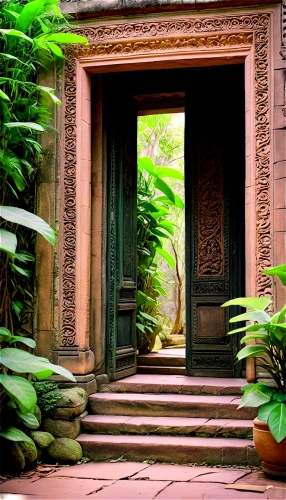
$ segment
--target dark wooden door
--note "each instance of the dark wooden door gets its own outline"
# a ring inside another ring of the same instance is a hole
[[[185,112],[186,125],[185,135],[186,261],[186,371],[187,375],[229,377],[241,375],[241,366],[235,364],[234,359],[238,347],[237,336],[226,336],[226,332],[230,330],[229,319],[229,309],[220,307],[225,301],[244,294],[244,174],[245,170],[244,131],[244,99],[243,72],[241,67],[223,67],[194,69],[186,91]]]
[[[108,75],[103,78],[103,109],[106,162],[107,206],[107,250],[106,254],[107,306],[106,328],[107,346],[107,370],[110,378],[115,380],[136,373],[136,234],[137,167],[137,113],[135,105],[135,101],[130,92],[124,92],[124,85],[114,85],[114,75]]]

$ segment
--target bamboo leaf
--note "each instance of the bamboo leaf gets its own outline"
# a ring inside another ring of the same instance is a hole
[[[6,102],[10,102],[10,99],[8,95],[0,89],[0,99],[1,99]]]

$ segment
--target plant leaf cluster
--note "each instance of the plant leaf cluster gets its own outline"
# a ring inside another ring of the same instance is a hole
[[[23,431],[16,426],[20,422],[28,426],[39,424],[33,412],[37,402],[37,395],[31,380],[43,380],[55,373],[59,374],[74,382],[76,381],[75,377],[67,370],[60,366],[52,364],[47,358],[36,356],[25,350],[14,346],[21,343],[31,348],[36,347],[35,340],[12,335],[10,331],[4,327],[0,327],[0,340],[1,346],[0,355],[1,371],[0,375],[1,393],[1,404],[2,410],[0,435],[6,439],[14,441],[26,441],[30,439]]]
[[[181,198],[172,189],[166,179],[176,179],[183,182],[184,177],[178,170],[168,167],[156,166],[150,157],[146,156],[138,159],[137,208],[137,307],[136,321],[138,345],[139,350],[149,340],[155,337],[162,328],[161,323],[158,318],[158,297],[165,294],[162,277],[157,262],[159,256],[163,257],[172,268],[176,265],[172,255],[164,247],[164,242],[174,235],[175,226],[170,219],[170,205],[183,210],[184,204]]]
[[[228,331],[228,335],[244,332],[247,334],[240,340],[241,344],[247,344],[237,353],[237,360],[256,358],[256,366],[261,367],[269,373],[273,386],[264,382],[259,382],[252,384],[248,384],[242,387],[243,392],[240,407],[244,406],[259,407],[258,418],[268,423],[270,431],[277,442],[281,442],[286,436],[286,303],[278,313],[270,314],[266,312],[272,301],[267,297],[248,297],[233,299],[224,303],[221,307],[236,306],[245,307],[248,311],[230,319],[230,323],[246,321],[246,326]],[[265,274],[278,277],[286,287],[286,264],[283,265],[264,270]]]
[[[54,64],[59,65],[64,61],[64,53],[58,44],[88,43],[86,39],[69,32],[71,27],[66,17],[60,11],[57,0],[3,0],[0,6],[0,158],[1,193],[0,210],[1,217],[0,228],[0,289],[1,303],[0,307],[1,419],[1,437],[13,441],[25,441],[30,439],[21,427],[38,425],[34,412],[38,396],[31,381],[45,379],[56,373],[75,382],[75,378],[68,370],[30,352],[36,345],[33,339],[27,337],[23,324],[25,315],[33,313],[34,247],[35,232],[39,233],[53,246],[56,242],[56,232],[43,220],[34,213],[34,194],[37,171],[43,152],[39,136],[54,130],[50,123],[52,106],[61,104],[53,88],[39,85],[38,78],[41,69],[52,69]]]
[[[87,43],[85,38],[69,32],[71,27],[66,17],[60,11],[57,0],[30,0],[4,1],[0,4],[0,113],[1,117],[0,134],[1,215],[0,232],[0,259],[1,263],[0,280],[1,305],[0,310],[0,323],[12,330],[23,331],[23,320],[26,314],[32,314],[33,300],[34,230],[43,235],[54,246],[56,239],[56,233],[47,223],[34,214],[34,186],[38,167],[43,153],[38,134],[50,132],[51,105],[62,103],[55,94],[55,89],[40,85],[37,80],[40,70],[55,62],[60,65],[64,59],[64,53],[58,44]]]

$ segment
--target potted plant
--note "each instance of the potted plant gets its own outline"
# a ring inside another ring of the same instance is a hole
[[[241,339],[241,344],[247,344],[237,353],[237,361],[249,358],[256,358],[256,364],[268,372],[270,377],[254,383],[249,383],[242,387],[243,394],[239,408],[244,406],[255,407],[259,408],[257,418],[254,419],[254,426],[253,435],[255,447],[262,461],[262,468],[265,473],[273,476],[286,477],[286,336],[286,303],[280,311],[272,313],[267,312],[271,303],[271,299],[267,297],[245,297],[230,300],[223,304],[222,307],[235,306],[245,307],[248,311],[230,319],[230,324],[242,321],[248,322],[245,326],[228,332],[228,335],[246,332],[246,336]],[[286,264],[262,271],[266,274],[278,277],[286,287]]]

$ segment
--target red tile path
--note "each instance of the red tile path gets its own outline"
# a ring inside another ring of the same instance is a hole
[[[261,470],[230,468],[209,467],[189,465],[178,465],[159,463],[152,464],[135,462],[101,462],[59,467],[50,466],[39,468],[17,478],[5,480],[0,484],[1,498],[6,500],[73,499],[139,500],[230,500],[235,499],[239,500],[272,499],[286,500],[286,482],[266,477]]]

